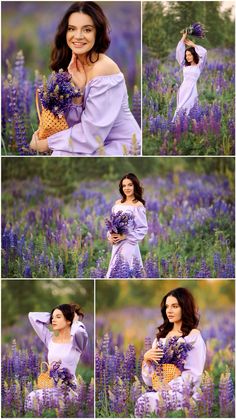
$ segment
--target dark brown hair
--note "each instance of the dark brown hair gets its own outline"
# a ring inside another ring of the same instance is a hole
[[[157,334],[157,339],[165,337],[171,331],[173,327],[173,323],[170,323],[167,317],[166,312],[166,301],[169,296],[172,296],[176,298],[182,310],[182,323],[181,330],[183,336],[187,336],[191,330],[197,327],[199,323],[199,316],[194,299],[191,293],[185,288],[176,288],[165,295],[161,303],[161,311],[164,322],[160,327],[158,327],[159,332]]]
[[[122,184],[124,179],[128,179],[131,180],[134,186],[134,194],[135,198],[134,200],[135,202],[140,201],[145,207],[145,201],[142,196],[143,192],[143,189],[138,179],[135,174],[131,173],[129,173],[122,177],[122,178],[119,183],[119,190],[122,196],[121,202],[125,202],[126,200],[126,196],[123,190],[123,188]]]
[[[196,51],[194,47],[188,47],[190,48],[186,48],[185,53],[185,66],[189,66],[192,64],[188,62],[186,58],[186,52],[188,51],[193,55],[193,59],[196,65],[197,64],[199,63],[199,56]]]
[[[84,318],[84,314],[81,310],[81,307],[77,304],[73,304],[62,304],[57,306],[52,309],[50,316],[50,323],[52,323],[53,312],[57,309],[61,311],[66,319],[67,321],[68,319],[71,323],[72,324],[74,317],[74,313],[78,314],[79,318],[82,319]]]
[[[86,1],[82,2],[76,2],[71,5],[67,11],[59,24],[55,38],[54,44],[51,55],[51,62],[50,66],[52,70],[57,71],[62,68],[65,72],[66,71],[71,60],[72,54],[72,50],[67,46],[66,36],[68,28],[68,21],[71,14],[76,12],[83,13],[88,15],[92,18],[94,25],[96,29],[96,36],[95,43],[93,47],[88,53],[88,57],[91,63],[93,59],[91,59],[93,52],[97,53],[97,62],[99,53],[105,52],[108,48],[110,44],[109,29],[109,23],[100,6],[92,1]]]

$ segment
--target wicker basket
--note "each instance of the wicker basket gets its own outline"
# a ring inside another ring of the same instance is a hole
[[[167,384],[172,380],[177,377],[181,375],[181,373],[179,369],[173,364],[161,364],[161,371],[157,373],[156,370],[152,375],[152,385],[153,389],[157,391],[161,389],[163,386],[163,384]]]
[[[46,109],[42,106],[42,111],[40,114],[39,101],[39,92],[40,91],[36,90],[36,107],[38,115],[39,121],[39,128],[38,135],[39,139],[45,139],[54,134],[61,131],[69,128],[65,118],[63,115],[61,118],[57,117],[50,111]]]
[[[41,371],[40,375],[38,377],[37,381],[37,385],[38,389],[44,389],[53,388],[54,386],[54,382],[53,378],[50,377],[50,368],[48,363],[46,362],[42,362],[41,365],[40,369]],[[43,364],[46,364],[47,368],[47,369],[44,373],[43,370]]]

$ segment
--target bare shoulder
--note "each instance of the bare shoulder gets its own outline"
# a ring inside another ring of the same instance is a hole
[[[199,330],[195,328],[193,329],[192,329],[190,333],[188,334],[190,335],[194,335],[192,334],[199,335],[201,334]]]
[[[116,200],[115,204],[120,204],[121,203],[121,199],[117,199],[119,200]]]
[[[144,207],[143,203],[141,201],[137,201],[139,202],[135,203],[135,206],[138,207]]]
[[[91,79],[98,76],[104,76],[118,74],[120,73],[120,70],[117,64],[110,58],[104,54],[100,54],[99,59],[96,63],[94,63],[93,67],[89,73],[89,74],[88,78]]]

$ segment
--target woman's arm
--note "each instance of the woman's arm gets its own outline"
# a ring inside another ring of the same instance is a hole
[[[155,339],[152,345],[152,348],[145,353],[144,355],[144,359],[142,363],[142,377],[145,384],[150,387],[152,386],[152,375],[155,370],[155,367],[151,361],[153,361],[157,363],[161,359],[163,355],[163,351],[158,349],[157,348],[157,339]]]
[[[148,230],[147,220],[146,215],[146,210],[144,206],[139,206],[141,207],[135,207],[134,214],[134,230],[130,231],[126,236],[127,239],[130,244],[136,244],[137,242],[142,240],[146,234]]]
[[[176,48],[176,59],[181,67],[182,66],[183,66],[185,62],[185,42],[187,35],[188,34],[184,33]]]
[[[46,346],[48,346],[48,342],[52,335],[47,326],[50,324],[50,313],[46,312],[30,312],[28,316],[31,324],[37,334],[42,341]]]
[[[169,384],[169,386],[174,388],[176,384],[180,385],[180,386],[190,382],[195,386],[197,386],[200,384],[201,378],[204,368],[206,357],[206,347],[205,343],[202,338],[201,333],[197,330],[189,335],[186,339],[189,343],[193,343],[193,348],[190,350],[186,360],[185,367],[184,371],[182,372],[181,376],[173,380]]]
[[[124,82],[123,75],[119,74],[109,76],[96,78],[90,82],[90,89],[81,113],[81,117],[80,122],[69,128],[53,135],[48,138],[48,147],[53,150],[63,151],[91,155],[97,152],[104,155],[103,145],[109,134],[120,111],[126,89]]]
[[[203,47],[199,45],[195,45],[195,49],[199,57],[199,62],[198,64],[201,71],[202,71],[207,61],[207,50]]]
[[[83,352],[87,344],[88,339],[88,335],[84,325],[81,321],[77,320],[78,317],[76,315],[75,318],[72,324],[71,329],[71,335],[73,338],[73,345],[79,352]]]

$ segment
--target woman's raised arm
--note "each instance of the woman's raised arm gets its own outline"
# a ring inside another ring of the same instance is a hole
[[[50,313],[46,312],[30,312],[28,316],[31,324],[37,334],[42,341],[46,346],[48,346],[48,342],[52,335],[52,332],[50,332],[47,326],[50,324]]]

